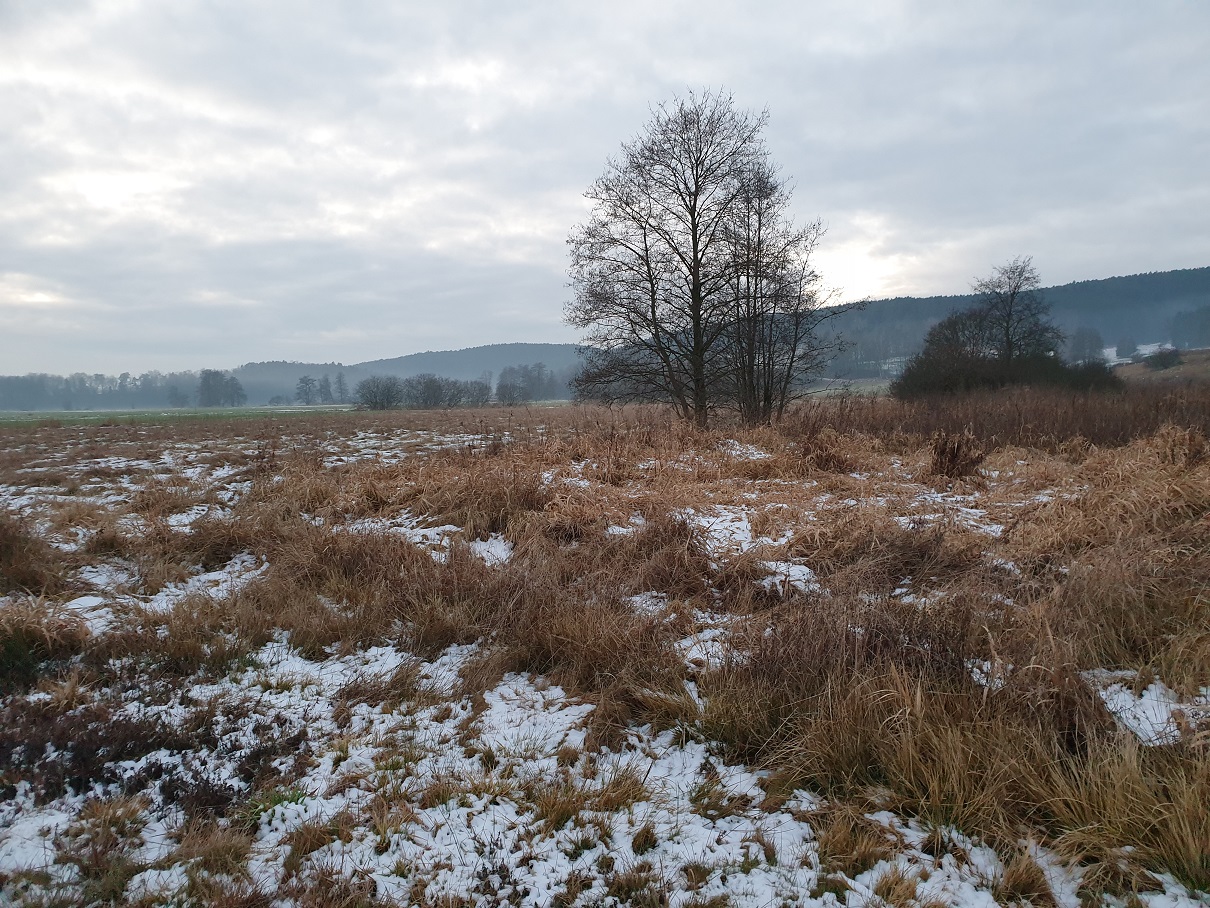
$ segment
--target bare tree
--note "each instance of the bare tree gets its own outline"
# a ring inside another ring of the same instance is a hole
[[[1083,325],[1075,331],[1069,340],[1068,355],[1070,360],[1075,363],[1092,363],[1105,361],[1104,352],[1105,345],[1101,335],[1097,330]]]
[[[317,383],[315,379],[307,374],[299,378],[296,384],[295,399],[299,402],[305,405],[313,405],[316,401],[317,387]]]
[[[730,95],[705,92],[658,106],[641,137],[623,145],[621,159],[608,161],[605,172],[585,194],[593,206],[588,222],[575,228],[569,238],[574,299],[566,306],[566,321],[585,331],[586,364],[577,381],[578,391],[612,399],[661,399],[669,401],[680,415],[703,427],[708,421],[713,384],[721,370],[721,342],[729,325],[732,307],[732,262],[726,230],[752,164],[764,155],[760,135],[768,116],[737,110]]]
[[[465,382],[464,404],[469,407],[486,407],[490,401],[492,393],[492,386],[489,372],[485,377]]]
[[[1049,305],[1044,302],[1040,290],[1042,284],[1029,256],[1022,256],[994,269],[991,276],[976,281],[972,286],[985,316],[989,342],[1002,365],[1009,367],[1024,359],[1055,354],[1065,338],[1061,331],[1047,320]]]
[[[450,402],[451,392],[456,382],[431,373],[423,373],[402,380],[403,396],[402,405],[410,409],[438,409],[457,405],[461,395],[457,393],[455,402]]]
[[[982,359],[992,355],[996,349],[987,311],[980,306],[966,310],[953,312],[930,329],[925,338],[924,351],[927,356],[952,362]]]
[[[1041,296],[1039,278],[1028,257],[1019,257],[972,285],[980,300],[970,309],[954,312],[928,330],[922,351],[912,357],[890,387],[893,395],[903,398],[1017,384],[1060,385],[1083,388],[1113,387],[1116,381],[1108,370],[1086,361],[1078,368],[1067,367],[1057,354],[1065,335],[1046,318],[1049,308]]]
[[[224,382],[224,389],[223,402],[225,406],[239,407],[244,405],[247,401],[247,396],[240,382],[234,375],[227,376]]]
[[[218,370],[205,369],[201,371],[197,394],[199,407],[241,406],[248,400],[241,384],[235,376],[226,374]]]
[[[355,388],[355,395],[360,404],[372,410],[383,410],[397,408],[404,402],[404,384],[397,376],[372,376],[359,382]]]
[[[844,344],[837,336],[821,337],[822,325],[849,307],[827,306],[831,295],[821,287],[821,280],[810,259],[825,229],[819,221],[797,229],[789,217],[791,190],[767,160],[760,160],[749,169],[729,230],[731,247],[733,308],[725,351],[731,382],[724,390],[743,421],[748,425],[767,424],[783,415],[787,404],[806,393],[807,379],[820,371]]]
[[[495,392],[497,401],[503,405],[510,406],[541,400],[556,399],[562,391],[560,381],[553,372],[546,367],[543,362],[504,367],[501,371]]]
[[[348,401],[348,390],[345,378],[342,372],[338,372],[333,389],[337,402],[343,404]]]

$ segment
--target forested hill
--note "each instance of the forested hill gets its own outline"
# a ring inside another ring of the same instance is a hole
[[[248,363],[231,371],[242,383],[250,401],[264,402],[278,396],[292,397],[297,380],[305,374],[319,380],[325,374],[334,382],[339,374],[351,390],[360,381],[373,375],[390,375],[406,378],[428,373],[465,381],[480,379],[490,372],[489,382],[497,379],[505,368],[541,363],[562,381],[570,377],[578,366],[577,346],[570,344],[528,343],[511,343],[490,345],[449,351],[431,351],[346,365],[338,363],[310,363],[277,361]]]
[[[1052,319],[1068,336],[1083,327],[1098,331],[1107,346],[1130,340],[1136,343],[1171,342],[1181,347],[1210,345],[1210,267],[1083,281],[1044,289],[1043,296],[1050,305]],[[953,311],[969,307],[976,302],[974,295],[907,297],[871,301],[863,310],[848,311],[832,325],[854,344],[838,368],[839,373],[857,374],[867,370],[875,363],[918,352],[929,327]]]
[[[557,374],[578,366],[577,346],[572,344],[532,343],[509,343],[489,345],[450,351],[432,351],[360,363],[352,368],[376,374],[389,374],[404,377],[426,373],[464,380],[478,379],[485,371],[497,376],[501,370],[510,366],[540,362]]]

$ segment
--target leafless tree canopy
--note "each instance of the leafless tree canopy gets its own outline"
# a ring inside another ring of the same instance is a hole
[[[1105,344],[1101,334],[1093,328],[1084,326],[1077,329],[1069,339],[1068,358],[1075,363],[1085,363],[1104,362],[1104,351]]]
[[[372,410],[383,410],[397,408],[402,404],[404,397],[404,389],[402,381],[397,376],[372,376],[359,382],[354,389],[357,401],[362,405]]]
[[[823,351],[816,338],[823,299],[808,259],[823,230],[818,223],[797,230],[788,220],[790,189],[772,167],[760,136],[768,116],[737,110],[731,96],[706,92],[660,105],[642,136],[627,144],[585,195],[593,204],[590,218],[569,236],[574,297],[566,309],[567,322],[585,331],[586,364],[576,383],[580,394],[611,400],[667,400],[685,418],[704,426],[713,407],[736,408],[747,422],[761,422],[776,417],[799,390],[804,376],[821,364]]]
[[[786,404],[802,394],[807,377],[820,372],[839,347],[839,341],[823,339],[819,330],[824,321],[840,313],[840,308],[823,306],[830,295],[820,287],[820,277],[811,264],[811,256],[824,231],[820,220],[796,229],[789,215],[791,191],[766,158],[755,163],[746,173],[729,226],[732,311],[730,315],[725,351],[729,382],[724,384],[727,397],[747,424],[764,424],[782,416]]]
[[[988,345],[1003,365],[1010,366],[1025,358],[1054,354],[1065,339],[1063,335],[1048,319],[1049,305],[1045,303],[1040,292],[1041,282],[1030,256],[1020,256],[1003,266],[996,267],[991,276],[976,281],[971,288],[979,296]]]

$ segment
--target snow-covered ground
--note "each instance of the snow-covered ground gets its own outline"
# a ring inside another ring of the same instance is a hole
[[[24,778],[8,786],[0,811],[0,902],[76,902],[92,891],[80,854],[102,839],[98,805],[127,804],[120,831],[107,845],[128,869],[115,900],[159,905],[191,903],[205,874],[297,903],[296,884],[327,876],[371,884],[376,897],[392,904],[556,905],[650,904],[655,892],[671,906],[884,905],[896,880],[909,881],[898,905],[996,905],[1008,858],[956,829],[945,829],[946,849],[938,854],[932,832],[916,820],[871,807],[854,815],[883,840],[874,857],[835,869],[821,852],[821,837],[843,807],[807,790],[776,791],[770,775],[731,758],[692,721],[667,729],[635,724],[611,747],[589,747],[587,727],[595,707],[538,674],[508,674],[479,694],[462,693],[459,673],[492,643],[451,646],[428,658],[394,645],[303,655],[283,632],[219,677],[191,674],[173,687],[151,677],[131,684],[132,662],[117,663],[105,688],[80,692],[78,710],[104,699],[114,720],[137,722],[175,743],[112,764],[105,783],[41,791]],[[892,522],[906,531],[952,524],[994,543],[1017,513],[1079,490],[1031,487],[1007,505],[978,490],[940,491],[903,475],[897,461],[890,477],[902,492],[893,502],[863,472],[844,478],[844,489],[798,484],[791,505],[777,500],[779,485],[754,481],[743,495],[676,508],[670,515],[694,527],[714,565],[745,557],[755,563],[756,584],[773,597],[826,601],[828,592],[809,560],[789,553],[805,526],[862,508],[893,507]],[[73,457],[69,452],[42,451],[0,489],[0,507],[21,515],[64,552],[84,553],[92,530],[54,516],[68,504],[111,512],[133,533],[148,533],[153,519],[129,510],[131,500],[152,483],[208,499],[156,517],[169,532],[186,533],[196,521],[229,517],[253,483],[204,444],[179,442],[155,457]],[[75,570],[73,591],[53,606],[81,619],[93,639],[104,638],[132,609],[163,616],[206,597],[219,603],[262,577],[271,565],[247,551],[216,567],[141,592],[123,558],[98,556]],[[1134,672],[1094,670],[1083,676],[1121,726],[1147,746],[1164,746],[1206,723],[1210,689],[1183,699],[1158,679],[1140,689]],[[490,567],[503,568],[514,556],[514,543],[498,532],[469,540],[460,527],[403,507],[382,517],[308,517],[332,533],[397,534],[444,562],[457,538]],[[316,443],[327,469],[368,461],[390,465],[425,452],[483,445],[483,434],[363,433]],[[243,836],[242,872],[212,872],[197,851],[182,846],[189,832],[182,791],[225,792],[238,809],[215,811],[215,825]],[[695,677],[741,656],[729,644],[738,616],[701,608],[694,610],[676,647],[686,664],[686,700],[703,704]],[[1036,842],[1021,842],[1046,876],[1055,905],[1076,908],[1083,869]],[[544,482],[569,493],[615,495],[580,462],[543,474]],[[1156,886],[1136,896],[1150,908],[1205,904],[1208,898],[1159,873]],[[652,589],[627,600],[636,613],[658,620],[674,609],[668,593]],[[929,578],[903,576],[891,596],[927,608]],[[772,457],[757,446],[726,439],[717,452],[736,464]],[[245,770],[249,760],[275,742],[264,777],[285,780],[260,789]],[[411,679],[396,702],[358,699],[358,689],[380,689],[406,674]],[[606,534],[632,536],[647,523],[637,509],[625,508]],[[1002,666],[971,665],[975,679],[992,688]],[[63,694],[36,689],[20,701],[34,708]],[[69,493],[39,477],[67,472],[77,484]],[[1011,561],[989,554],[988,566],[1007,575],[1019,569]],[[58,755],[17,753],[7,770]],[[1007,470],[986,480],[1006,488],[1021,480]],[[678,460],[636,465],[653,474]],[[17,606],[16,594],[0,599],[0,610]]]

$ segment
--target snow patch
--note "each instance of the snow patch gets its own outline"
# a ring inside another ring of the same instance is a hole
[[[743,444],[733,439],[727,439],[719,443],[719,449],[733,459],[741,461],[769,459],[773,455],[755,446]]]
[[[771,574],[761,579],[760,584],[764,589],[778,593],[783,596],[789,595],[793,589],[805,594],[822,593],[823,589],[815,573],[805,565],[788,561],[766,561],[761,563]]]
[[[1143,744],[1155,746],[1176,743],[1181,739],[1182,725],[1192,725],[1191,718],[1201,717],[1210,718],[1210,688],[1204,688],[1201,695],[1190,701],[1184,701],[1173,691],[1157,679],[1137,694],[1129,681],[1136,678],[1136,672],[1128,671],[1095,670],[1082,673],[1086,681],[1096,689],[1107,708],[1119,725],[1135,734]]]
[[[514,546],[499,534],[491,534],[487,540],[474,540],[469,543],[469,548],[489,566],[498,566],[506,563],[511,559]]]

